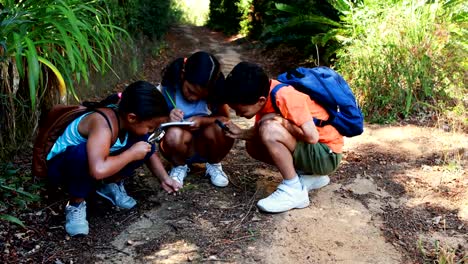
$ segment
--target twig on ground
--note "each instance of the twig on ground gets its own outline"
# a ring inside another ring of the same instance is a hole
[[[238,228],[243,222],[250,213],[252,209],[256,196],[258,192],[259,188],[257,188],[255,192],[252,196],[248,203],[249,206],[247,211],[244,216],[245,217],[242,217],[238,224],[234,227],[234,229]]]
[[[130,254],[124,251],[114,247],[108,246],[98,246],[94,248],[96,249],[113,250],[124,254],[128,256],[130,256]]]
[[[37,213],[44,211],[47,209],[52,209],[50,208],[58,204],[59,203],[63,203],[69,198],[65,198],[67,199],[64,199],[54,202],[51,204],[41,209],[36,212]]]

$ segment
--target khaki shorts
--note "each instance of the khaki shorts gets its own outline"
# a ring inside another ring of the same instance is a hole
[[[338,154],[331,151],[327,145],[321,143],[313,144],[309,144],[302,142],[298,141],[295,149],[293,155],[293,160],[295,169],[300,171],[305,174],[314,175],[327,175],[333,172],[337,169],[340,162],[342,158],[342,154]]]

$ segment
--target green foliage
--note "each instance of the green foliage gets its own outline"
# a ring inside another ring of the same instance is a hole
[[[159,39],[164,35],[171,24],[180,20],[182,15],[181,11],[177,8],[177,4],[179,1],[155,0],[131,0],[125,1],[109,0],[104,2],[106,5],[112,20],[120,27],[125,29],[135,37],[142,34],[152,39]]]
[[[466,101],[467,91],[465,86],[467,69],[466,48],[462,35],[466,40],[466,31],[462,25],[466,23],[466,16],[460,15],[460,10],[466,10],[466,4],[459,1],[449,1],[444,4],[438,2],[428,3],[412,1],[397,1],[392,3],[376,1],[366,1],[361,5],[354,5],[343,19],[343,31],[346,38],[345,45],[338,53],[338,70],[346,75],[357,95],[367,119],[372,122],[391,122],[400,118],[405,118],[414,113],[432,111],[437,113],[462,107],[465,111],[464,101]]]
[[[29,97],[33,110],[37,104],[36,100],[41,99],[47,88],[54,88],[54,83],[49,79],[56,79],[55,87],[60,89],[61,96],[65,96],[65,87],[59,82],[63,78],[69,92],[74,95],[74,80],[79,82],[82,78],[86,81],[89,74],[89,63],[96,71],[105,72],[110,66],[112,52],[116,52],[115,44],[119,39],[118,33],[125,33],[123,30],[113,25],[104,9],[100,7],[97,1],[85,1],[71,0],[63,1],[41,0],[25,0],[23,1],[6,1],[5,7],[1,12],[0,40],[6,47],[3,59],[15,63],[21,79],[27,77],[29,88]],[[58,70],[50,69],[50,64]],[[48,70],[52,70],[54,74],[50,75]]]
[[[87,84],[90,71],[106,72],[112,63],[112,55],[118,52],[118,43],[125,40],[126,32],[112,23],[106,10],[101,7],[101,1],[91,0],[84,1],[78,0],[23,0],[19,1],[4,0],[0,12],[0,70],[2,77],[0,81],[0,122],[5,125],[0,128],[0,142],[2,153],[9,148],[16,149],[17,142],[24,138],[30,139],[38,120],[37,107],[43,109],[46,101],[49,105],[55,103],[58,96],[63,103],[72,98],[78,100],[74,87],[76,83],[83,81]],[[17,137],[22,133],[24,137]]]
[[[31,203],[36,202],[40,200],[38,193],[43,187],[41,184],[35,183],[31,177],[32,176],[22,175],[21,176],[11,163],[1,163],[0,168],[0,219],[12,222],[21,226],[25,225],[17,217],[13,216],[17,211],[28,208]]]
[[[237,5],[238,5],[239,0],[234,1],[220,0],[210,0],[210,12],[209,19],[207,25],[211,28],[216,30],[220,30],[229,35],[238,33],[240,29],[240,23],[242,15]]]
[[[252,16],[251,11],[252,4],[253,0],[240,0],[237,5],[240,13],[241,13],[241,19],[239,23],[240,29],[239,33],[244,36],[249,34],[253,27],[251,16]]]
[[[439,240],[434,241],[433,245],[424,245],[428,243],[423,243],[422,239],[417,240],[417,247],[424,260],[424,263],[445,264],[460,264],[468,262],[468,256],[464,252],[460,252],[456,249],[452,249],[446,246],[442,246]]]
[[[336,1],[328,1],[328,2],[311,0],[302,0],[298,1],[284,1],[271,3],[270,8],[266,13],[265,21],[266,25],[260,37],[268,44],[274,44],[287,43],[305,51],[305,55],[312,55],[316,53],[317,46],[326,47],[327,49],[323,50],[321,58],[324,62],[328,63],[330,58],[333,54],[337,47],[336,36],[339,32],[338,30],[341,26],[338,17],[338,9],[334,8],[329,2],[336,3]],[[336,0],[342,3],[346,0]],[[343,4],[343,8],[348,6]],[[342,5],[335,4],[339,7]],[[332,45],[325,46],[330,43]]]

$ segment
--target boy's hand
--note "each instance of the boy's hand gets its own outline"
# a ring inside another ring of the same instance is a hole
[[[224,124],[229,130],[230,131],[225,131],[225,134],[229,137],[236,139],[241,139],[243,136],[243,130],[231,121],[230,120],[224,123]]]
[[[164,190],[169,193],[171,193],[179,191],[182,187],[182,186],[180,183],[169,177],[168,177],[161,181],[161,185]]]
[[[144,141],[140,141],[131,146],[131,148],[127,151],[131,151],[133,159],[136,160],[141,160],[145,157],[147,153],[151,151],[151,145],[148,143]]]
[[[175,122],[182,121],[184,117],[184,112],[181,110],[176,108],[172,110],[171,111],[169,115],[170,122]]]

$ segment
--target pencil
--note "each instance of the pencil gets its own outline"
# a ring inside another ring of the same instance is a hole
[[[175,103],[171,96],[169,94],[166,88],[165,91],[165,92],[170,101],[174,108],[177,108]]]

